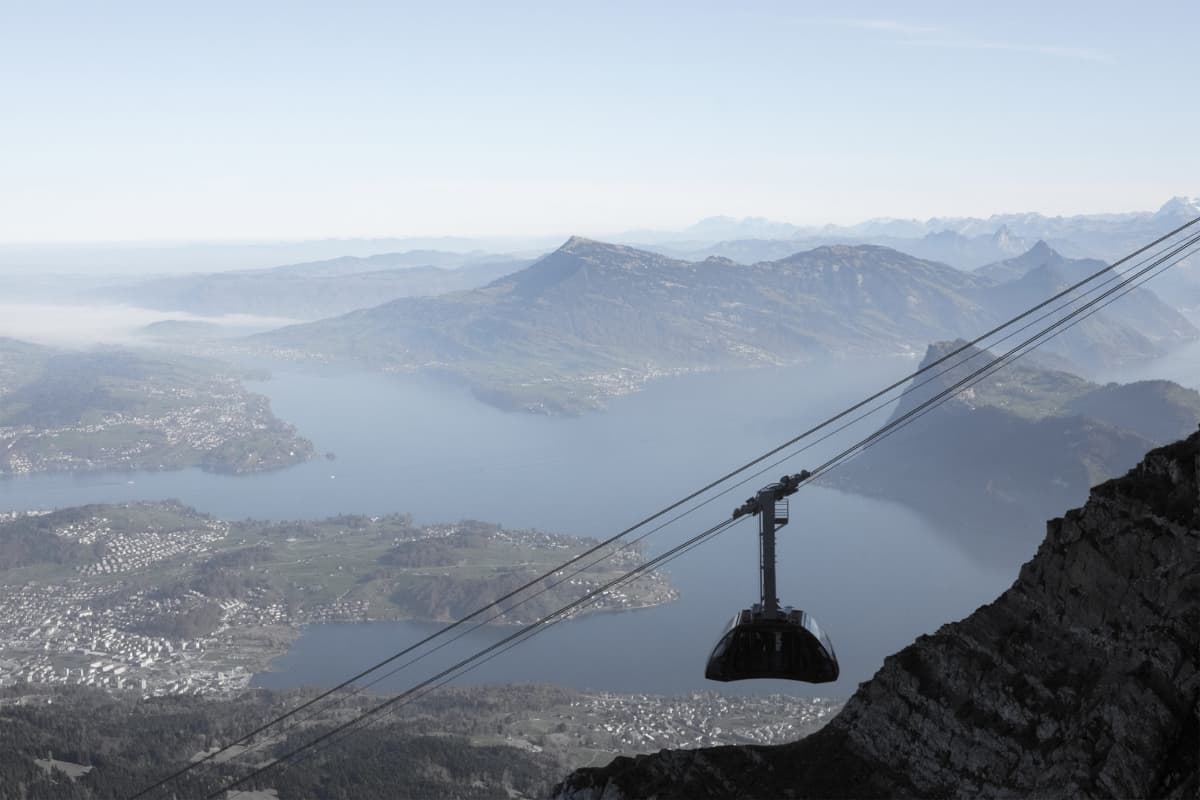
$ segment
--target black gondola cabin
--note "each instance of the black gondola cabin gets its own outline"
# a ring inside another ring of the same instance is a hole
[[[832,644],[812,616],[801,610],[780,606],[775,594],[775,531],[788,523],[787,496],[795,492],[800,482],[810,476],[806,471],[766,487],[734,512],[734,517],[752,513],[760,517],[760,585],[762,602],[738,613],[716,644],[706,666],[705,678],[717,681],[729,681],[749,679],[783,679],[816,683],[831,682],[838,678],[840,669]]]

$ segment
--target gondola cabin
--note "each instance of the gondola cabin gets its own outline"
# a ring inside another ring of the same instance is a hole
[[[788,523],[787,496],[795,492],[800,482],[808,478],[810,473],[802,472],[765,487],[734,511],[733,518],[752,514],[760,517],[760,578],[761,602],[739,612],[717,642],[706,665],[705,678],[724,682],[748,679],[779,679],[821,683],[838,680],[840,669],[832,644],[811,615],[791,607],[781,607],[776,596],[775,553],[775,532]]]
[[[821,630],[815,619],[804,611],[784,608],[773,618],[766,618],[757,607],[740,611],[715,645],[704,672],[707,679],[724,682],[748,679],[781,679],[819,683],[835,681],[839,675],[839,666],[831,642]]]

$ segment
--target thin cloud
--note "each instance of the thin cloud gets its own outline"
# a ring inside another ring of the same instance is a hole
[[[950,29],[943,26],[937,26],[914,24],[892,19],[846,18],[810,17],[812,18],[794,18],[793,21],[799,24],[822,25],[880,31],[911,35],[923,35],[949,33]]]
[[[967,38],[956,39],[898,40],[902,44],[917,47],[950,49],[987,50],[1033,53],[1050,56],[1097,62],[1112,62],[1112,58],[1105,53],[1094,49],[1052,45],[1043,45],[967,39]]]
[[[986,51],[987,50],[1026,53],[1096,62],[1111,62],[1112,58],[1107,54],[1092,48],[974,39],[949,26],[917,24],[890,18],[854,18],[811,17],[807,18],[793,18],[794,23],[806,25],[817,25],[874,31],[898,35],[897,43],[915,47]]]

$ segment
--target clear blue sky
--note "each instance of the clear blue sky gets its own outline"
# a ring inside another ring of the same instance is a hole
[[[1018,210],[1067,213],[1153,208],[1174,194],[1200,194],[1199,115],[1195,101],[1200,3],[1064,2],[831,3],[505,2],[480,3],[52,2],[0,2],[0,242],[468,234],[593,234],[635,227],[681,227],[709,214],[758,215],[799,223],[850,222],[873,216],[979,215]]]

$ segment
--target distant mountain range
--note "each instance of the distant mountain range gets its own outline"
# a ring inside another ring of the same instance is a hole
[[[1048,259],[1061,266],[1074,264],[1045,247],[1034,248],[1022,266],[1028,273],[1006,283],[878,246],[825,246],[772,261],[741,265],[720,257],[691,262],[633,248],[575,238],[530,266],[479,289],[427,298],[405,298],[331,319],[281,329],[246,340],[257,348],[295,357],[355,361],[386,370],[436,370],[464,379],[485,399],[500,406],[556,413],[597,406],[608,396],[634,390],[646,379],[676,372],[787,363],[828,354],[916,353],[928,341],[972,335],[989,327],[1028,291],[1018,285]],[[1145,357],[1197,337],[1197,331],[1145,289],[1132,307],[1098,316],[1058,343],[1061,355],[1090,364]]]
[[[934,217],[926,219],[876,218],[852,225],[797,226],[760,218],[715,217],[706,219],[682,231],[678,238],[682,240],[803,238],[819,236],[880,237],[913,239],[948,231],[967,237],[990,236],[1005,228],[1014,236],[1030,239],[1065,239],[1141,235],[1148,231],[1165,231],[1200,216],[1200,197],[1177,196],[1170,199],[1155,211],[1144,211],[1064,216],[1047,216],[1036,212],[995,214],[988,217]]]
[[[239,313],[298,319],[319,319],[401,297],[431,295],[478,287],[531,264],[529,260],[496,257],[476,259],[439,251],[412,251],[361,257],[345,257],[258,270],[213,273],[160,278],[93,291],[92,298],[148,308],[202,314],[222,314]]]
[[[1044,240],[1068,256],[1114,259],[1189,219],[1200,216],[1200,198],[1180,197],[1170,199],[1156,211],[1060,216],[1049,216],[1034,212],[998,214],[987,217],[936,217],[923,220],[878,218],[851,225],[799,225],[757,217],[712,216],[680,230],[642,229],[603,233],[605,239],[696,261],[714,254],[747,263],[777,259],[795,252],[833,244],[878,244],[966,269],[1014,255],[1037,240]],[[490,236],[358,238],[293,241],[66,244],[0,244],[0,273],[24,275],[19,289],[49,272],[72,274],[72,280],[98,285],[116,274],[177,274],[265,268],[273,265],[419,250],[452,252],[464,260],[490,258],[534,258],[552,249],[561,238],[552,235],[496,237]],[[1200,283],[1200,267],[1194,269],[1191,283]]]
[[[1000,564],[1002,554],[1019,564],[1027,558],[1039,535],[1040,524],[1059,509],[1082,502],[1091,486],[1127,471],[1148,449],[1194,432],[1200,420],[1200,393],[1165,380],[1099,385],[1069,373],[1041,367],[1024,358],[1010,364],[942,404],[934,414],[913,420],[832,473],[828,480],[837,486],[907,504],[937,521],[968,549]],[[918,378],[892,414],[893,421],[988,363],[994,355],[973,347],[952,362]],[[963,345],[963,341],[931,344],[921,366],[929,365]]]
[[[1170,199],[1154,212],[1148,211],[1051,217],[1037,213],[996,214],[985,219],[973,217],[955,217],[933,218],[924,221],[889,219],[874,219],[838,230],[845,233],[870,236],[883,235],[915,237],[941,231],[952,231],[965,236],[974,236],[993,233],[1005,226],[1013,235],[1029,239],[1106,240],[1136,238],[1136,245],[1144,244],[1148,234],[1159,235],[1200,215],[1200,199],[1180,196]]]
[[[699,248],[684,246],[665,246],[656,249],[675,255],[685,255],[691,258],[722,257],[743,263],[777,259],[798,251],[823,246],[869,244],[890,247],[920,258],[941,262],[963,269],[971,269],[1019,254],[1028,249],[1035,242],[1015,235],[1002,224],[994,233],[968,236],[949,230],[927,233],[920,237],[868,236],[832,232],[824,234],[771,239],[763,238],[729,239]],[[1063,242],[1066,252],[1082,253],[1072,242]]]
[[[697,259],[715,255],[745,263],[775,259],[799,250],[834,244],[874,244],[894,248],[921,258],[940,261],[964,269],[974,269],[985,264],[1018,255],[1041,239],[1068,256],[1114,260],[1188,221],[1200,216],[1200,198],[1174,197],[1156,211],[1050,217],[1036,213],[1000,214],[985,218],[875,219],[849,226],[795,226],[757,218],[740,220],[724,217],[706,219],[675,237],[646,238],[651,248],[673,256]],[[1200,284],[1200,266],[1176,271],[1189,273],[1190,283]]]

